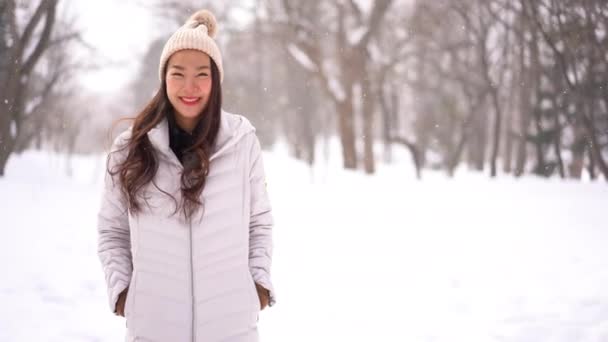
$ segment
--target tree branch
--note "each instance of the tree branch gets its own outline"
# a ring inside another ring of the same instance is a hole
[[[56,10],[57,0],[47,0],[48,6],[46,9],[46,16],[45,25],[42,33],[40,38],[37,43],[35,49],[22,66],[20,70],[20,75],[28,75],[32,70],[34,66],[37,62],[43,53],[48,47],[51,35],[52,30],[55,20],[55,16]]]
[[[371,12],[368,28],[364,35],[358,43],[357,48],[363,48],[367,46],[369,41],[379,28],[381,20],[390,6],[393,0],[378,0],[374,2],[374,6]]]
[[[54,0],[41,0],[33,15],[28,22],[24,30],[20,40],[20,45],[21,49],[19,52],[20,56],[23,52],[23,51],[28,44],[35,29],[38,25],[43,15]]]

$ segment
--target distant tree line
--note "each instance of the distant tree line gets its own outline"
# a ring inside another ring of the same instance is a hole
[[[362,167],[367,173],[374,173],[374,142],[383,143],[385,160],[390,160],[391,150],[395,144],[408,148],[419,172],[425,168],[441,169],[452,175],[459,166],[488,172],[492,177],[501,172],[518,176],[531,173],[546,177],[554,175],[579,179],[585,170],[591,179],[601,174],[608,181],[608,4],[602,0],[477,0],[416,1],[411,8],[399,1],[375,1],[364,11],[356,1],[322,1],[304,2],[284,0],[268,3],[270,12],[268,30],[278,37],[277,44],[288,52],[285,58],[295,60],[299,72],[315,78],[312,83],[306,75],[294,80],[295,71],[286,73],[286,79],[275,78],[274,82],[293,87],[306,87],[315,105],[303,115],[296,113],[300,107],[288,91],[274,98],[289,98],[281,115],[309,118],[313,122],[326,122],[323,116],[332,115],[342,144],[345,169]],[[283,134],[320,136],[320,131],[313,126],[295,124]],[[292,138],[294,149],[315,150],[310,140]],[[287,69],[291,64],[285,61],[276,67]]]

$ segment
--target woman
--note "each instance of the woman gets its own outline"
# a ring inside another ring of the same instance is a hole
[[[272,249],[272,216],[266,190],[260,145],[252,125],[243,117],[222,111],[221,85],[223,74],[221,53],[213,38],[217,29],[215,17],[209,11],[201,10],[193,15],[165,44],[159,63],[160,89],[151,101],[135,119],[132,127],[117,137],[108,158],[105,188],[98,219],[98,253],[105,273],[110,307],[115,314],[126,317],[127,327],[127,341],[257,341],[258,312],[276,301],[270,277]]]

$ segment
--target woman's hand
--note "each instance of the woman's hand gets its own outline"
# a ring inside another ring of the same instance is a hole
[[[260,302],[260,310],[263,310],[269,303],[269,291],[257,283],[255,284],[258,295]]]
[[[115,313],[120,316],[124,317],[125,315],[124,311],[125,307],[125,304],[128,291],[128,288],[127,288],[121,292],[118,298],[116,305],[116,309]]]

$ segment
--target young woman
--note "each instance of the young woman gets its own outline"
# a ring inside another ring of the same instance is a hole
[[[160,89],[150,102],[134,120],[132,127],[118,136],[109,155],[104,192],[98,218],[98,252],[106,278],[110,308],[115,314],[126,317],[127,341],[193,342],[202,341],[258,341],[257,322],[259,311],[276,301],[270,277],[273,220],[267,194],[260,145],[252,125],[244,117],[221,111],[223,71],[221,53],[213,38],[217,30],[216,19],[209,11],[201,10],[193,15],[165,44],[159,63]]]

